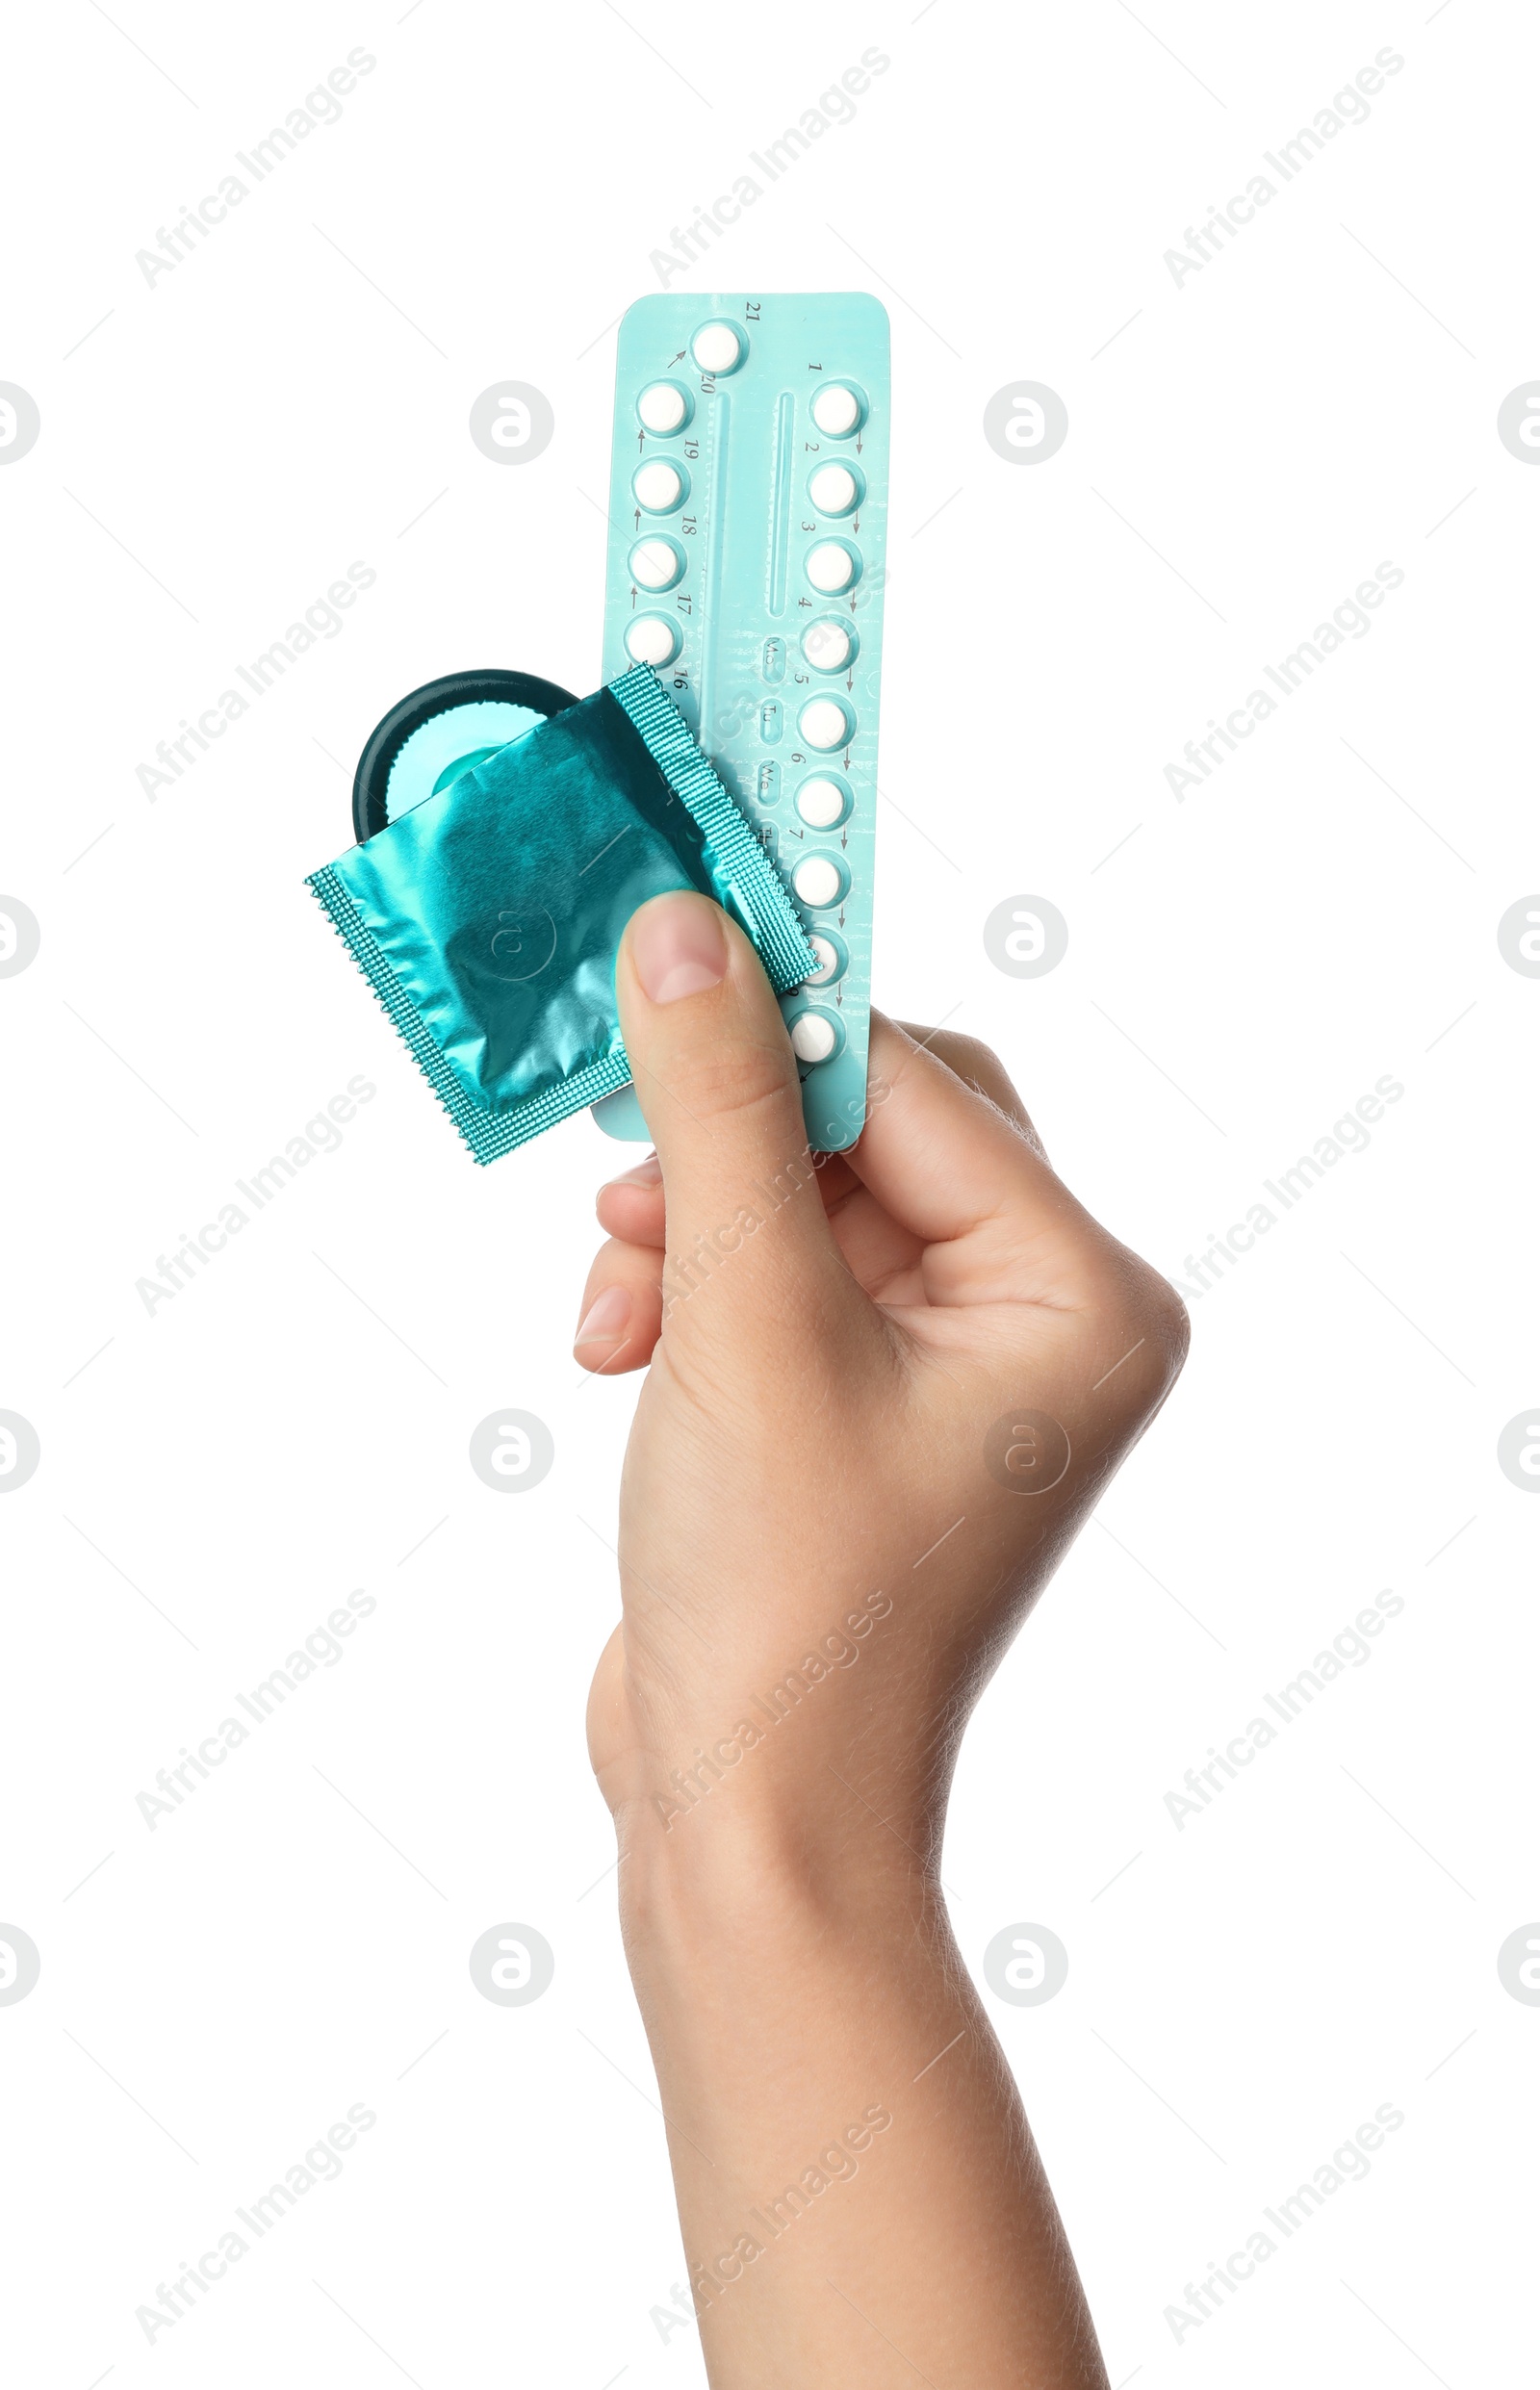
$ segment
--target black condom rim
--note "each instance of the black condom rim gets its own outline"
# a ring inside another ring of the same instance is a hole
[[[573,693],[543,678],[512,670],[492,668],[449,674],[422,686],[395,704],[371,733],[360,757],[353,783],[352,810],[355,837],[360,844],[388,826],[386,796],[391,770],[403,746],[424,723],[456,707],[496,701],[522,706],[550,717],[580,702]]]

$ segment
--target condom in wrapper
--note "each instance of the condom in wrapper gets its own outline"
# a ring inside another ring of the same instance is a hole
[[[478,1163],[488,1164],[579,1109],[624,1089],[631,1079],[615,1006],[615,955],[628,919],[644,901],[673,889],[696,889],[730,910],[751,938],[778,994],[798,986],[819,967],[781,877],[650,667],[639,666],[478,761],[307,881]]]

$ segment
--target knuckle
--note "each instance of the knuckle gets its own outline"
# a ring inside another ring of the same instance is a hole
[[[1160,1272],[1126,1248],[1116,1246],[1092,1262],[1084,1290],[1099,1344],[1110,1349],[1116,1373],[1109,1372],[1108,1393],[1115,1402],[1142,1411],[1164,1399],[1180,1374],[1189,1350],[1191,1324],[1187,1307],[1178,1292]]]
[[[955,1042],[961,1053],[976,1067],[981,1068],[1008,1081],[1009,1075],[1002,1060],[995,1050],[984,1041],[964,1033],[956,1035]]]
[[[1150,1323],[1149,1334],[1167,1362],[1167,1383],[1173,1382],[1186,1361],[1191,1342],[1191,1318],[1187,1304],[1175,1288],[1159,1272],[1146,1266],[1142,1296],[1142,1306]]]
[[[934,1049],[956,1076],[1019,1134],[1039,1159],[1046,1160],[1046,1154],[1021,1096],[1006,1066],[996,1051],[982,1040],[965,1034],[946,1032],[937,1040]]]
[[[930,1041],[930,1048],[961,1077],[981,1081],[988,1085],[1009,1087],[1011,1083],[1005,1067],[997,1053],[982,1040],[962,1032],[939,1031]]]
[[[1174,1383],[1184,1365],[1190,1345],[1191,1323],[1187,1306],[1175,1289],[1154,1269],[1140,1262],[1131,1295],[1129,1320],[1143,1339],[1139,1375],[1149,1396],[1162,1399]]]

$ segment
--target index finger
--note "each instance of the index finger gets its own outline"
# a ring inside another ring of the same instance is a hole
[[[891,1216],[932,1246],[976,1240],[978,1259],[999,1258],[999,1299],[1046,1299],[1064,1291],[1066,1264],[1097,1227],[1048,1164],[1028,1123],[1008,1114],[886,1016],[873,1011],[868,1116],[861,1137],[844,1158]]]
[[[996,1054],[980,1040],[945,1029],[904,1021],[895,1024],[911,1040],[944,1063],[964,1085],[985,1095],[1020,1129],[1039,1153],[1046,1160],[1042,1142],[1018,1092]]]

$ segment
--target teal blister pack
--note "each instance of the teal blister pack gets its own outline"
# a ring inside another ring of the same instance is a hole
[[[887,519],[889,331],[886,309],[866,293],[735,296],[673,293],[646,296],[628,309],[619,330],[603,677],[647,665],[672,698],[789,890],[819,968],[781,1001],[800,1067],[808,1144],[817,1152],[854,1144],[865,1119],[882,631]],[[620,1138],[648,1134],[629,1090],[595,1108],[602,1125]]]

